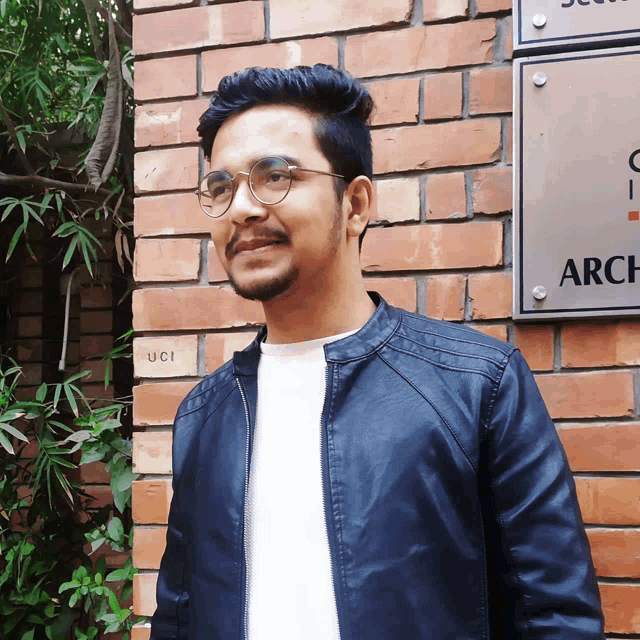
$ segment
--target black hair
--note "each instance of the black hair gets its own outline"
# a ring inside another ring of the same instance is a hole
[[[333,172],[344,176],[347,184],[360,175],[373,179],[373,159],[371,137],[368,121],[374,106],[369,92],[362,84],[347,73],[325,64],[316,64],[312,67],[300,66],[289,69],[251,67],[222,78],[206,112],[200,118],[200,123],[197,129],[205,157],[209,160],[215,136],[226,120],[253,107],[267,105],[289,105],[299,107],[314,117],[313,129],[319,148],[330,163]],[[341,179],[333,178],[338,201],[342,198],[346,184]],[[361,246],[366,228],[359,240]]]

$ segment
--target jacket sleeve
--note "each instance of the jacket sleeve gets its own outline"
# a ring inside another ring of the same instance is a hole
[[[176,487],[174,478],[174,490],[168,520],[166,546],[160,567],[156,591],[157,608],[152,618],[150,640],[188,640],[188,612],[189,600],[188,593],[185,587],[186,555],[185,527],[182,515],[179,494]]]
[[[481,495],[485,504],[485,514],[492,637],[556,640],[604,640],[604,633],[600,599],[588,542],[577,500],[574,481],[564,451],[533,377],[520,352],[515,350],[509,358],[498,386],[485,428],[480,479]]]

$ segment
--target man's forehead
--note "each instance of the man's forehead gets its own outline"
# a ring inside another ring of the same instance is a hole
[[[232,117],[222,125],[215,138],[211,155],[211,165],[217,165],[223,162],[241,161],[246,162],[270,155],[297,159],[318,151],[313,129],[313,120],[310,115],[298,108],[286,105],[270,105],[255,107]]]

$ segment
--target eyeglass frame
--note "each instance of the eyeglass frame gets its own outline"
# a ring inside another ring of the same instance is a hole
[[[208,173],[199,181],[196,193],[198,197],[199,204],[201,208],[207,216],[216,219],[222,218],[228,211],[231,207],[237,191],[237,187],[235,180],[238,175],[246,175],[248,178],[247,182],[251,193],[256,200],[262,204],[269,206],[281,203],[286,197],[290,191],[293,183],[293,170],[313,173],[340,178],[346,180],[345,176],[323,171],[303,168],[296,165],[292,165],[284,158],[280,156],[266,156],[258,159],[252,164],[248,172],[244,171],[238,171],[233,177],[227,170],[215,170]],[[275,159],[280,160],[285,163],[289,172],[289,187],[280,200],[273,202],[266,202],[260,199],[256,194],[251,183],[251,173],[258,164],[268,159]],[[220,215],[214,216],[207,212],[201,201],[202,193],[200,186],[207,178],[207,177],[215,173],[225,173],[229,178],[232,184],[233,192],[227,208]]]

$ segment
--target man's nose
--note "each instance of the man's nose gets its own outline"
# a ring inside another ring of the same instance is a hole
[[[258,201],[249,188],[248,179],[239,179],[236,189],[234,197],[229,210],[227,213],[231,220],[237,224],[245,224],[251,221],[265,218],[268,214],[267,210],[265,205]]]

